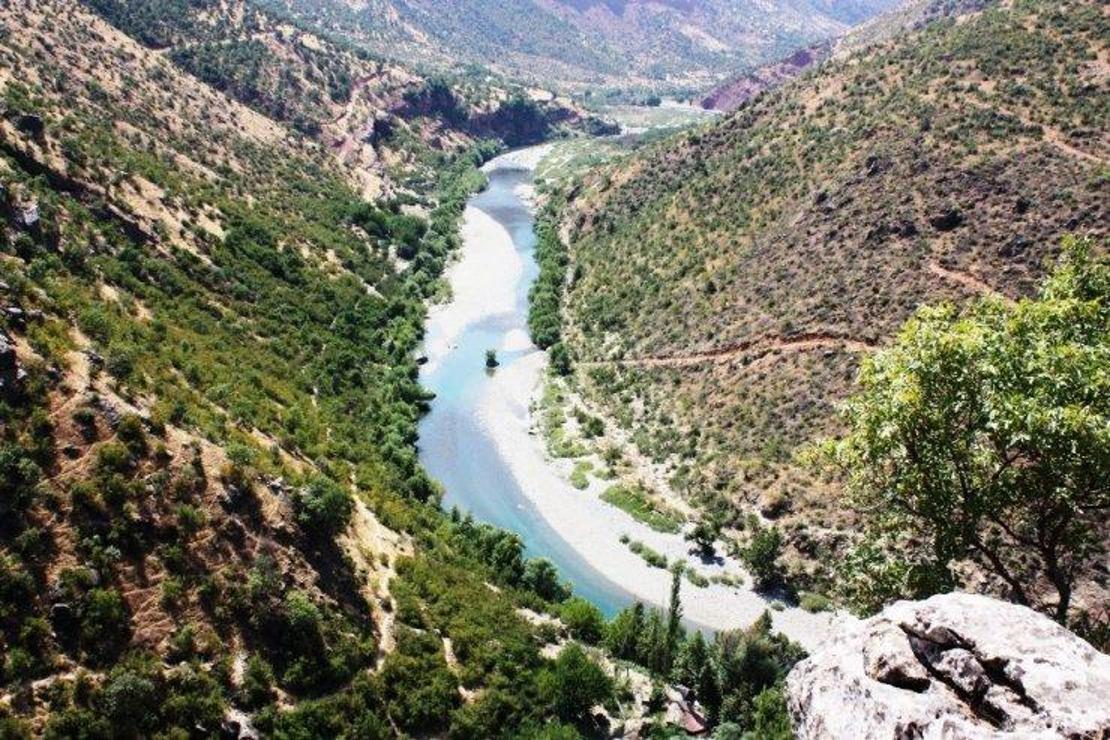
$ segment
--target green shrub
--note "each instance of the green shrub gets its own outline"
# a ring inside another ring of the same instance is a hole
[[[556,603],[566,600],[571,594],[570,586],[561,579],[557,570],[550,560],[543,558],[531,558],[525,564],[523,579],[523,585],[546,601]]]
[[[397,648],[386,658],[381,671],[381,683],[389,714],[401,728],[410,733],[433,733],[442,729],[451,713],[460,703],[457,687],[457,680],[446,665],[441,641],[433,635],[416,633],[402,628],[398,637]]]
[[[781,554],[782,546],[782,535],[776,527],[758,528],[753,534],[748,546],[742,551],[742,558],[754,577],[757,587],[762,588],[769,588],[782,579],[782,573],[778,560]]]
[[[573,369],[570,352],[563,342],[557,342],[552,344],[549,350],[549,359],[552,370],[557,374],[561,376],[566,376],[570,375]]]
[[[666,557],[636,539],[627,543],[631,551],[638,555],[653,567],[664,569],[668,568],[668,561]]]
[[[271,668],[262,658],[253,654],[248,661],[244,671],[243,680],[239,690],[239,700],[244,707],[256,710],[271,703],[273,699],[274,676]]]
[[[129,471],[133,464],[131,452],[126,446],[113,442],[108,442],[97,449],[96,462],[98,470],[103,473],[123,473]]]
[[[578,645],[572,643],[563,648],[550,669],[541,674],[539,681],[540,694],[550,699],[555,715],[565,721],[581,721],[594,706],[605,702],[612,696],[612,682],[602,669],[588,657]]]
[[[125,414],[121,418],[115,431],[117,436],[133,454],[140,456],[146,453],[146,436],[142,419],[135,414]]]
[[[589,644],[597,644],[604,635],[605,625],[605,619],[596,605],[580,597],[573,597],[565,602],[559,609],[559,615],[573,637]]]
[[[31,740],[32,734],[30,726],[26,723],[18,718],[5,716],[0,716],[0,740]]]
[[[103,665],[115,659],[126,644],[130,636],[130,625],[122,596],[115,590],[103,588],[94,588],[85,595],[80,612],[80,639],[82,650],[95,665]]]
[[[817,613],[830,610],[832,607],[830,600],[825,596],[821,594],[813,592],[805,592],[801,594],[799,603],[802,609],[812,613]]]
[[[594,466],[586,460],[576,463],[570,475],[569,481],[573,487],[580,490],[584,490],[589,487],[589,473]]]
[[[22,511],[32,504],[35,488],[40,478],[41,472],[37,464],[23,453],[22,449],[14,445],[3,443],[0,447],[0,516],[15,511]]]
[[[653,504],[641,489],[620,485],[615,485],[605,490],[601,495],[602,500],[625,511],[638,520],[658,531],[668,533],[677,533],[681,528],[682,520],[678,514],[668,510],[664,511]]]
[[[293,501],[298,522],[308,535],[321,539],[328,539],[346,529],[354,509],[354,503],[350,493],[330,479],[318,477],[301,490]]]

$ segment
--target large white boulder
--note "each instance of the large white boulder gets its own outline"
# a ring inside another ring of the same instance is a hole
[[[902,740],[1004,738],[1065,738],[1110,740],[1110,658],[1050,619],[1027,608],[976,595],[952,593],[921,601],[896,603],[866,621],[843,620],[833,629],[831,641],[793,669],[787,680],[787,700],[798,740]]]

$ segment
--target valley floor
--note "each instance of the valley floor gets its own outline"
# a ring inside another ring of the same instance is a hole
[[[683,581],[684,616],[690,624],[714,630],[745,628],[770,608],[775,627],[810,650],[821,644],[830,632],[834,616],[827,613],[816,614],[774,603],[750,588],[751,581],[738,561],[725,557],[707,563],[691,554],[682,533],[659,532],[598,497],[605,484],[595,478],[584,491],[574,487],[568,480],[574,461],[550,458],[533,412],[546,367],[546,354],[525,342],[525,311],[511,309],[519,297],[521,270],[511,232],[489,214],[471,205],[465,217],[463,250],[458,262],[448,273],[455,301],[435,309],[429,321],[426,373],[447,361],[451,353],[459,350],[458,339],[468,326],[485,322],[496,326],[496,346],[503,357],[503,365],[482,382],[467,401],[483,440],[476,443],[493,447],[481,459],[494,461],[484,474],[488,481],[511,476],[522,499],[516,505],[532,507],[570,548],[603,580],[618,585],[631,597],[660,607],[666,604],[672,574],[667,570],[651,566],[621,541],[623,535],[665,556],[670,563],[684,561],[705,578],[727,575],[746,585],[738,587],[713,582],[703,588]],[[534,168],[536,156],[521,158],[516,161]],[[560,566],[558,553],[536,552],[551,557]]]

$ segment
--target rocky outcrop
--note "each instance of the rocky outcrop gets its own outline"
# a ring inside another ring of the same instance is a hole
[[[832,50],[832,44],[825,42],[800,49],[773,63],[763,66],[729,81],[714,90],[700,101],[700,105],[706,110],[731,111],[763,92],[780,86],[828,58]]]
[[[945,594],[918,602],[897,602],[872,619],[842,623],[840,637],[799,665],[787,679],[788,704],[798,740],[900,740],[914,738],[1110,738],[1110,658],[1048,618],[1027,608],[971,594]]]

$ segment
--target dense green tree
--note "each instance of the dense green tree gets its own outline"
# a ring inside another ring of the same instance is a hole
[[[1090,241],[1067,239],[1060,264],[1037,297],[1010,304],[996,298],[983,299],[963,311],[951,305],[924,308],[901,330],[890,347],[865,360],[860,373],[860,392],[846,406],[850,433],[829,451],[848,477],[850,499],[868,523],[868,550],[848,563],[855,566],[874,564],[888,588],[875,592],[870,572],[845,572],[848,595],[861,608],[903,594],[919,596],[953,587],[952,563],[970,556],[1007,584],[1010,597],[1019,603],[1038,606],[1066,623],[1074,583],[1106,552],[1106,513],[1110,505],[1110,269],[1105,258],[1094,258]],[[1041,603],[1039,582],[1049,583],[1056,593],[1055,603]],[[877,553],[901,564],[892,568]]]
[[[638,602],[623,610],[607,625],[604,646],[614,657],[627,660],[638,661],[640,657],[639,647],[644,628],[644,607],[642,603]]]
[[[684,642],[676,664],[674,676],[677,681],[691,689],[704,704],[715,703],[716,684],[714,678],[711,652],[701,632],[695,631],[692,637]]]
[[[126,609],[122,596],[114,589],[97,589],[87,592],[80,610],[80,640],[82,649],[94,663],[101,664],[107,663],[117,656],[129,638],[130,626]]]
[[[661,611],[657,609],[652,609],[647,612],[646,619],[640,637],[638,648],[638,662],[654,673],[658,674],[664,671],[666,660],[666,629]]]
[[[257,709],[271,703],[273,699],[273,692],[274,678],[272,668],[260,657],[254,654],[247,662],[239,692],[240,703],[247,708]]]
[[[26,455],[20,446],[5,443],[0,445],[0,516],[25,509],[32,501],[35,486],[41,475],[39,467],[31,458]]]
[[[566,345],[560,341],[551,345],[549,352],[549,358],[552,369],[560,376],[569,376],[573,368],[570,352]]]
[[[132,670],[124,669],[115,671],[103,688],[100,698],[100,703],[103,713],[111,722],[116,731],[128,736],[135,735],[144,729],[144,723],[150,722],[158,708],[159,701],[158,688],[151,676]]]
[[[316,477],[293,499],[298,521],[310,535],[321,538],[331,538],[345,529],[350,520],[354,507],[351,494],[329,478]]]
[[[560,616],[566,625],[571,635],[575,638],[589,644],[597,644],[602,638],[605,632],[605,618],[595,604],[581,597],[574,597],[564,602],[559,611]]]
[[[403,729],[412,733],[433,733],[443,728],[451,714],[459,703],[457,680],[446,665],[442,643],[434,635],[417,633],[403,628],[398,637],[397,648],[387,657],[380,674],[380,682],[390,717]]]
[[[793,740],[794,736],[784,694],[780,683],[760,692],[753,701],[749,725],[750,729],[745,737],[751,740]]]
[[[32,736],[30,725],[16,718],[4,716],[0,718],[0,740],[31,740]]]
[[[583,736],[573,725],[554,723],[549,722],[539,727],[529,727],[525,728],[521,736],[535,740],[580,740]]]
[[[686,541],[693,542],[699,555],[705,558],[711,558],[715,552],[715,542],[720,535],[721,525],[717,519],[712,517],[704,517],[685,536]]]
[[[749,543],[741,552],[742,559],[753,575],[757,588],[764,589],[771,587],[781,579],[781,568],[779,563],[782,547],[782,534],[777,528],[773,527],[758,527],[754,532]]]
[[[568,722],[581,720],[595,704],[602,703],[609,698],[612,692],[611,680],[599,666],[575,643],[570,643],[560,652],[552,667],[541,675],[540,683],[542,695],[550,697],[555,715]]]
[[[683,611],[681,600],[681,587],[684,568],[677,566],[672,569],[672,580],[668,608],[668,614],[663,657],[661,669],[664,674],[670,674],[674,665],[683,631],[681,623]]]
[[[535,256],[541,270],[529,293],[529,330],[533,342],[542,349],[562,347],[557,353],[553,351],[551,357],[553,366],[562,374],[569,372],[569,356],[565,347],[560,342],[562,327],[561,308],[568,261],[566,248],[558,234],[556,210],[551,206],[539,215],[535,229],[537,237]]]
[[[557,603],[565,600],[571,596],[571,590],[568,584],[562,580],[554,564],[546,558],[531,558],[525,564],[523,582],[526,587],[547,601]]]
[[[713,703],[705,702],[711,718],[721,722],[735,722],[746,729],[751,729],[754,720],[755,700],[765,690],[775,686],[805,654],[803,650],[780,635],[773,634],[771,617],[767,612],[748,629],[717,633],[714,646],[717,686],[716,696],[711,697]]]

